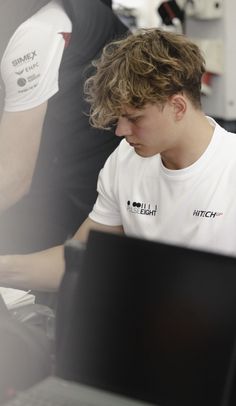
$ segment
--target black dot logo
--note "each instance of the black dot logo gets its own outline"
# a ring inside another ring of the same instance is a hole
[[[137,202],[133,202],[133,207],[141,208],[139,207],[141,207],[141,203]]]
[[[20,87],[24,87],[25,86],[27,82],[25,78],[19,78],[17,81],[18,86]]]

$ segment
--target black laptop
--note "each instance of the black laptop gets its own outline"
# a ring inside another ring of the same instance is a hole
[[[65,247],[67,269],[61,288],[61,305],[58,316],[58,335],[57,372],[59,376],[133,398],[165,406],[228,406],[236,403],[233,394],[235,382],[236,292],[236,258],[135,238],[92,231],[90,234],[86,249],[79,243],[72,240]]]
[[[54,391],[67,397],[67,406],[80,405],[80,393],[83,393],[83,405],[139,405],[153,404],[161,406],[235,406],[235,374],[236,352],[235,348],[236,328],[236,258],[136,238],[91,231],[86,247],[73,239],[65,244],[66,271],[60,287],[57,314],[56,343],[56,376],[39,384],[40,390],[55,400]],[[69,390],[55,389],[59,384],[60,388],[69,387]]]

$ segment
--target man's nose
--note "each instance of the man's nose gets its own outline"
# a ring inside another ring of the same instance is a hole
[[[117,122],[116,128],[115,132],[116,136],[120,137],[130,135],[132,134],[131,128],[131,124],[126,117],[120,117]]]

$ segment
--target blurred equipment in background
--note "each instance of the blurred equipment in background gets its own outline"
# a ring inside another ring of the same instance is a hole
[[[213,118],[228,131],[236,132],[236,88],[235,73],[236,53],[235,30],[235,0],[193,0],[185,5],[185,33],[199,45],[203,52],[205,58],[208,75],[204,77],[205,82],[203,89],[202,106],[205,113]],[[178,5],[184,4],[185,0],[178,0]]]
[[[223,0],[186,0],[178,0],[179,5],[181,6],[181,3],[186,9],[186,14],[187,16],[207,20],[218,18],[222,16],[222,12]]]
[[[167,27],[171,26],[175,28],[176,30],[183,31],[183,26],[185,17],[185,13],[184,10],[179,7],[175,0],[171,0],[167,1],[163,1],[158,7],[157,10],[163,22],[163,24],[167,26]]]
[[[124,24],[132,31],[134,31],[137,27],[137,20],[136,9],[122,6],[123,5],[116,5],[118,6],[114,6],[113,9],[115,13]]]
[[[210,0],[171,0],[169,1],[162,1],[157,9],[162,21],[162,26],[164,30],[169,30],[185,34],[200,48],[205,59],[206,65],[206,71],[202,78],[202,86],[201,90],[203,107],[206,114],[211,116],[216,119],[219,123],[230,131],[234,131],[234,128],[227,128],[222,122],[217,119],[216,109],[212,108],[213,104],[219,103],[219,98],[215,98],[214,93],[214,87],[215,81],[222,80],[224,65],[223,54],[224,56],[224,48],[222,39],[212,35],[213,29],[216,29],[215,25],[222,24],[222,1],[217,2]]]

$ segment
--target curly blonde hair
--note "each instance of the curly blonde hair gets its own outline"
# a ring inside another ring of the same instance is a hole
[[[96,73],[85,81],[85,91],[86,99],[90,104],[90,120],[92,125],[99,128],[107,128],[117,120],[125,106],[141,108],[148,103],[163,106],[171,95],[181,92],[185,93],[197,110],[201,108],[201,79],[205,69],[205,62],[199,48],[184,35],[165,31],[161,29],[141,29],[123,38],[109,43],[103,50],[101,57],[92,63],[96,69]]]

